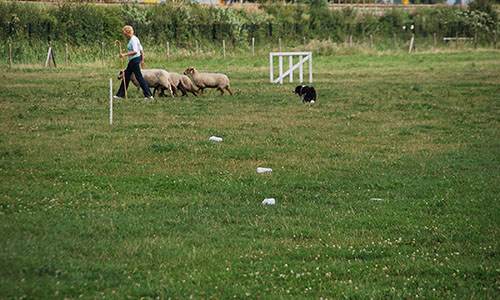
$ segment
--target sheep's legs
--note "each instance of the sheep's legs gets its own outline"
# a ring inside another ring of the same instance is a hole
[[[232,90],[231,91],[230,87],[226,87],[226,90],[232,95],[233,95]]]
[[[174,97],[173,93],[172,88],[171,86],[168,86],[168,89],[172,98]]]
[[[177,86],[176,88],[173,84],[171,87],[172,87],[173,93],[177,98],[177,89],[178,91]]]

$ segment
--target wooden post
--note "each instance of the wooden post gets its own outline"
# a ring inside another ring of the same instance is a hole
[[[409,48],[408,53],[411,53],[413,48],[414,42],[414,34],[412,34],[410,42],[410,44]]]
[[[170,56],[170,45],[168,41],[167,42],[167,60],[169,60]]]
[[[102,65],[104,65],[104,42],[102,42],[101,45],[101,57]]]
[[[68,45],[66,42],[65,47],[65,65],[68,66],[68,60],[69,56],[68,49]]]
[[[256,38],[252,37],[252,56],[256,55],[255,54],[255,39]]]
[[[497,34],[498,33],[494,32],[494,48],[496,51],[497,47]]]
[[[370,50],[373,50],[373,36],[374,35],[370,34]]]
[[[55,57],[54,50],[54,49],[51,45],[51,54],[53,63],[55,68],[57,68]]]
[[[224,60],[226,57],[226,51],[225,40],[223,40],[223,54]]]
[[[279,47],[278,48],[280,53],[282,49],[281,44],[281,39],[280,37],[278,41],[279,43]]]
[[[393,38],[393,52],[396,53],[396,33],[394,33]]]
[[[49,48],[46,61],[45,63],[45,67],[46,67],[50,66],[50,62],[51,56],[54,63],[55,68],[56,67],[54,55],[53,53],[52,42],[49,42]]]
[[[9,43],[9,59],[10,67],[11,69],[13,64],[12,51],[12,45],[13,44]]]
[[[435,33],[433,34],[434,44],[434,52],[438,51],[437,50],[437,37]]]
[[[456,33],[456,50],[458,50],[458,30]]]
[[[303,45],[305,51],[306,49],[306,37],[303,37]]]
[[[199,41],[195,40],[195,45],[196,53],[195,51],[197,58],[199,54],[198,42]]]
[[[352,45],[352,35],[349,35],[349,46],[351,49]]]
[[[474,49],[477,49],[478,42],[478,38],[477,33],[475,33],[474,38]]]

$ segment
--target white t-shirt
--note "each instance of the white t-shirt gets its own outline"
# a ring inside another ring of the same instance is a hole
[[[134,35],[133,35],[130,40],[127,46],[128,53],[129,52],[136,51],[137,53],[133,55],[128,56],[129,60],[131,60],[135,58],[140,56],[140,50],[142,50],[143,49],[141,44],[138,38]]]

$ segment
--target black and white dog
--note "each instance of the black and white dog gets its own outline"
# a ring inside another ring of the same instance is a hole
[[[300,96],[303,103],[306,102],[314,103],[317,101],[316,96],[316,92],[314,88],[315,87],[311,87],[302,85],[301,86],[297,86],[294,91],[294,93],[299,95]]]

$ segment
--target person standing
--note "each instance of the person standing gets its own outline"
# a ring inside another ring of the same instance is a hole
[[[146,98],[153,99],[153,96],[148,85],[144,79],[141,72],[141,64],[143,68],[145,65],[143,55],[143,49],[139,39],[134,35],[134,31],[132,27],[127,25],[122,28],[123,32],[129,40],[127,47],[128,52],[119,55],[120,59],[121,58],[128,55],[129,61],[127,67],[124,72],[125,83],[123,79],[119,89],[115,97],[113,98],[123,98],[125,94],[125,89],[128,88],[131,74],[134,74],[142,89],[143,93]]]

